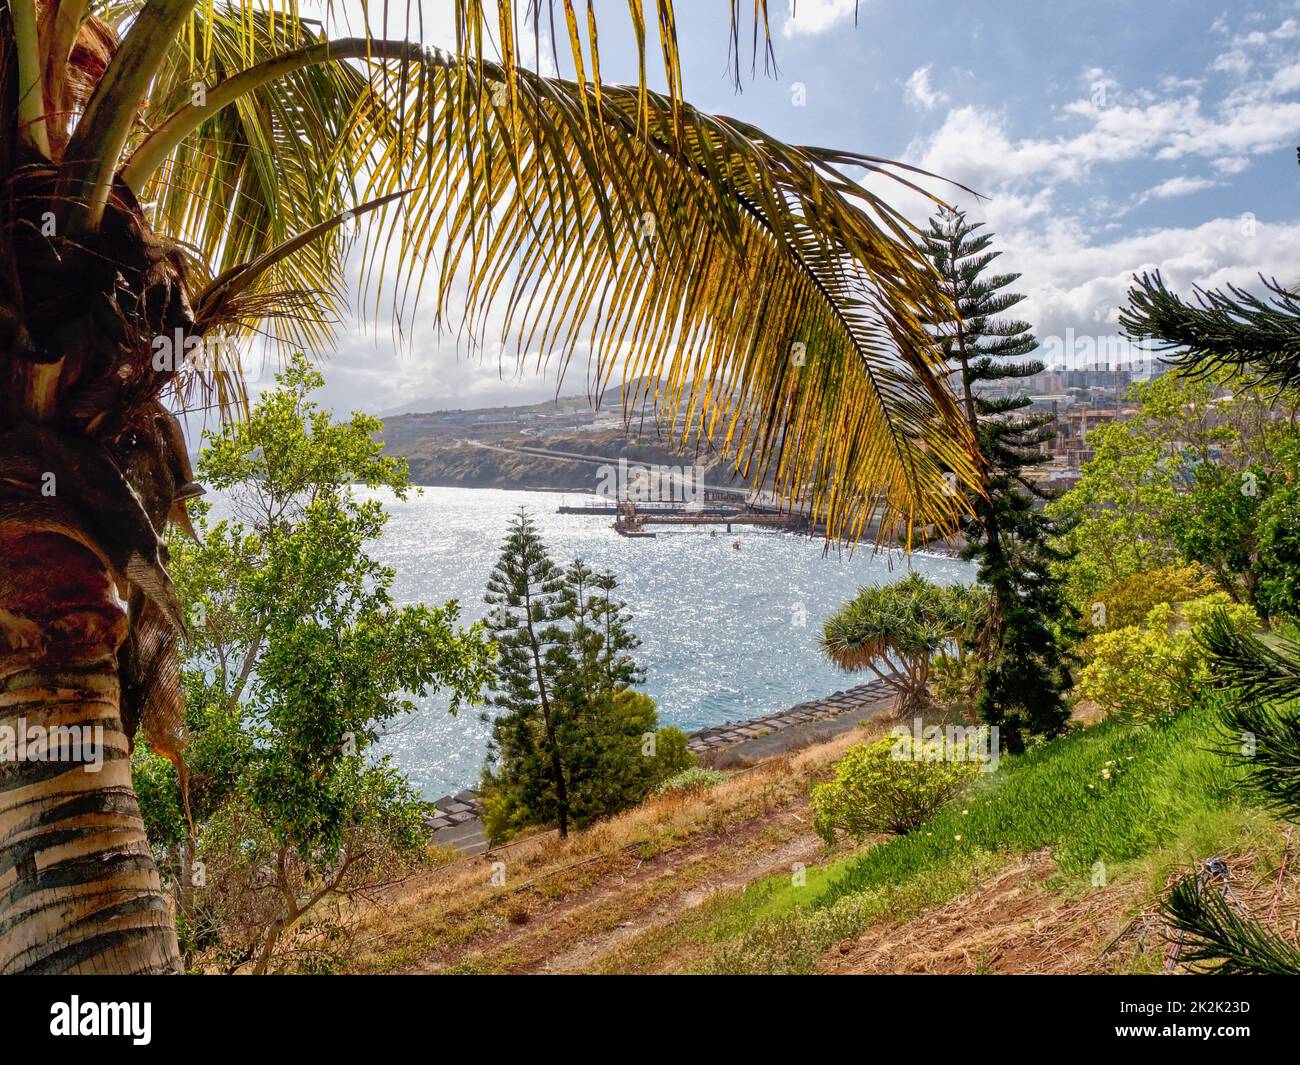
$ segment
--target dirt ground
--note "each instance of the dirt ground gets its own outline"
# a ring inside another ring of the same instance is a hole
[[[807,791],[858,736],[844,737],[765,762],[699,795],[658,799],[564,842],[550,834],[434,871],[400,887],[361,927],[351,971],[421,973],[457,972],[566,973],[689,969],[696,959],[689,931],[709,917],[701,907],[719,892],[736,891],[771,874],[831,859],[813,829]],[[936,973],[1093,973],[1177,970],[1175,951],[1158,916],[1159,885],[1139,874],[1103,887],[1063,887],[1049,850],[1015,857],[963,896],[904,922],[882,923],[824,953],[819,970],[827,974]],[[1228,855],[1232,890],[1257,916],[1293,939],[1300,927],[1300,860],[1289,849],[1284,871],[1257,872],[1253,854]],[[672,942],[661,952],[642,947],[657,938]]]
[[[715,891],[742,886],[775,870],[816,855],[822,842],[808,830],[809,818],[795,809],[786,809],[746,820],[718,834],[709,833],[689,844],[642,859],[631,849],[595,864],[599,870],[590,882],[555,898],[542,881],[517,887],[499,909],[504,920],[489,920],[479,934],[432,951],[419,962],[400,971],[410,973],[442,972],[458,964],[511,973],[581,973],[623,942],[651,928],[671,922],[679,913],[697,907]]]
[[[1182,972],[1175,937],[1163,923],[1149,884],[1138,879],[1096,888],[1077,898],[1050,883],[1058,871],[1048,850],[1021,857],[969,894],[894,927],[874,927],[855,940],[840,944],[823,956],[821,971],[827,974],[1101,974],[1132,970]],[[1300,913],[1300,872],[1290,860],[1279,876],[1253,874],[1254,855],[1238,854],[1227,856],[1232,892],[1257,918],[1293,938]]]

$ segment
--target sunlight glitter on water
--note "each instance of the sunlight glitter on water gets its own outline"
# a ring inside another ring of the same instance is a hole
[[[865,681],[835,669],[818,651],[816,640],[823,620],[864,584],[887,582],[905,575],[909,564],[895,553],[893,560],[866,551],[825,554],[820,540],[737,526],[729,536],[721,527],[659,528],[654,539],[627,539],[614,533],[608,517],[557,514],[558,506],[590,501],[577,494],[429,487],[404,502],[381,492],[391,517],[382,541],[372,549],[375,557],[396,570],[394,593],[399,603],[460,601],[465,623],[484,616],[483,592],[511,516],[523,505],[533,514],[554,560],[562,567],[577,555],[594,568],[614,571],[642,644],[638,657],[647,670],[646,690],[657,702],[661,722],[688,730],[750,718]],[[435,695],[420,701],[418,712],[391,725],[381,745],[426,797],[433,798],[477,783],[490,726],[479,718],[481,708],[468,708],[452,719],[445,698]],[[942,556],[916,555],[909,565],[942,584],[974,578],[972,565]]]

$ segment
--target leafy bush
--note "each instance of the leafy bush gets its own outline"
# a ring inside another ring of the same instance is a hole
[[[677,773],[660,783],[656,790],[656,794],[662,795],[694,793],[716,785],[726,779],[725,774],[717,770],[698,766],[693,766]]]
[[[1259,605],[1271,615],[1300,620],[1300,485],[1288,484],[1275,490],[1260,510],[1260,586],[1258,594]]]
[[[1221,719],[1220,698],[1198,700],[1188,711],[1157,727],[1134,728],[1116,720],[1076,731],[1026,755],[1003,759],[991,788],[945,810],[923,829],[871,848],[826,872],[828,888],[804,905],[827,906],[859,892],[888,887],[904,888],[908,883],[940,873],[976,853],[1028,853],[1050,845],[1058,866],[1069,876],[1087,875],[1098,858],[1111,865],[1143,857],[1189,833],[1197,841],[1188,852],[1210,854],[1225,825],[1236,831],[1245,815],[1236,785],[1243,773],[1214,750]]]
[[[674,726],[665,726],[656,730],[654,752],[647,760],[648,783],[653,787],[679,777],[696,767],[697,757],[688,749],[689,737],[685,732]]]
[[[916,743],[910,735],[902,733],[851,748],[836,766],[834,780],[814,787],[811,795],[815,829],[828,843],[833,843],[837,829],[856,839],[880,832],[907,833],[926,821],[972,781],[980,769],[979,763],[965,758],[965,753],[940,739],[929,743]]]
[[[1110,713],[1141,720],[1154,720],[1188,706],[1209,676],[1195,634],[1215,610],[1222,609],[1235,629],[1247,634],[1258,627],[1258,618],[1250,607],[1234,603],[1225,592],[1216,592],[1177,606],[1163,602],[1150,609],[1142,622],[1091,637],[1092,661],[1080,671],[1078,690],[1083,697],[1094,701]]]
[[[1185,565],[1173,565],[1141,571],[1116,581],[1101,592],[1090,606],[1090,622],[1097,629],[1108,631],[1141,624],[1155,606],[1166,603],[1175,604],[1208,596],[1220,590],[1212,575],[1196,562]],[[1104,611],[1095,611],[1097,603],[1104,607]]]

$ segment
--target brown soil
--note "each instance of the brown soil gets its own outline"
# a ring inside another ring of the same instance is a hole
[[[1046,885],[1058,870],[1045,850],[1020,859],[972,893],[897,926],[871,929],[856,941],[838,945],[823,958],[823,973],[1078,973],[1108,971],[1108,967],[1096,961],[1100,951],[1127,924],[1130,910],[1142,896],[1142,885],[1130,883],[1100,889],[1073,901]]]
[[[838,945],[823,956],[821,971],[828,974],[1105,974],[1132,968],[1183,972],[1175,957],[1174,936],[1160,918],[1158,900],[1151,898],[1150,885],[1137,879],[1094,889],[1078,898],[1050,883],[1058,871],[1047,849],[1017,860],[969,894],[899,925],[873,928],[855,940]],[[1291,861],[1279,880],[1276,870],[1261,876],[1254,873],[1254,854],[1228,856],[1231,892],[1254,916],[1292,939],[1300,916],[1300,872]]]

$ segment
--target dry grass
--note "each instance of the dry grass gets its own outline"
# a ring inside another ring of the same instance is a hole
[[[1117,884],[1074,898],[1051,883],[1059,873],[1047,850],[1020,857],[968,893],[908,921],[873,927],[860,937],[832,948],[824,957],[819,971],[834,974],[1072,973],[1101,971],[1096,965],[1096,955],[1121,929],[1144,892],[1141,883]]]
[[[811,839],[806,799],[811,781],[823,777],[848,746],[886,731],[887,723],[878,720],[863,728],[740,771],[718,785],[698,792],[661,796],[562,841],[549,832],[426,872],[384,893],[376,906],[354,916],[354,950],[346,968],[363,972],[475,970],[517,971],[546,966],[546,958],[571,952],[585,937],[608,935],[617,928],[639,926],[641,915],[671,913],[678,898],[687,906],[703,884],[738,872],[758,877],[770,867],[763,856],[784,854],[801,835]]]
[[[1300,924],[1300,860],[1282,855],[1281,829],[1267,819],[1231,817],[1188,829],[1188,838],[1125,864],[1106,887],[1091,887],[1086,875],[1061,871],[1048,848],[1021,854],[1001,848],[841,901],[825,912],[782,914],[784,874],[798,861],[823,878],[843,855],[827,852],[812,832],[807,793],[851,744],[884,733],[890,723],[877,719],[871,726],[740,771],[712,788],[661,797],[564,841],[547,832],[479,857],[451,862],[387,892],[379,908],[356,916],[359,933],[345,969],[366,972],[648,972],[725,971],[739,949],[741,971],[797,971],[837,973],[1083,973],[1163,971],[1173,963],[1158,905],[1166,887],[1232,827],[1232,890],[1253,912],[1293,939]],[[504,884],[491,881],[496,862],[504,863]]]

